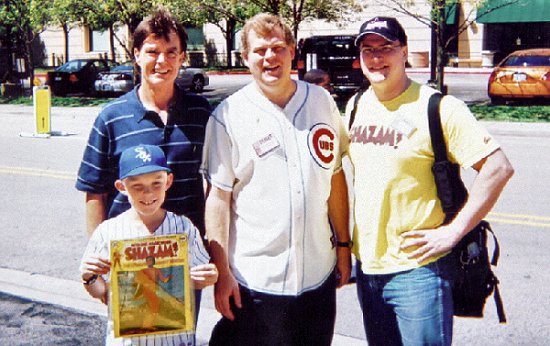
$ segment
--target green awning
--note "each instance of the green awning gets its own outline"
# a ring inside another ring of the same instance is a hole
[[[477,23],[502,23],[535,22],[550,22],[550,0],[487,0],[481,4],[477,12]]]
[[[458,6],[457,2],[452,2],[454,3],[446,4],[445,9],[445,15],[446,21],[445,21],[447,25],[455,25],[457,22],[458,12]]]

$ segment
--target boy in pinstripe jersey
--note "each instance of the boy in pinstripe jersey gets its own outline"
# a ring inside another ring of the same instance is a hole
[[[187,234],[189,241],[189,255],[191,279],[196,290],[216,283],[218,275],[215,265],[208,263],[209,258],[197,229],[187,217],[177,215],[162,208],[166,193],[173,181],[173,176],[169,169],[163,152],[158,146],[148,145],[141,145],[126,149],[122,154],[119,164],[120,176],[115,185],[120,192],[126,194],[131,205],[129,210],[100,224],[90,239],[81,263],[81,270],[84,287],[92,297],[99,299],[107,305],[109,301],[109,284],[110,276],[109,245],[111,240],[133,238],[141,236],[176,234]],[[150,335],[128,338],[114,338],[112,319],[108,319],[106,345],[145,345],[149,343],[157,343],[189,346],[194,344],[194,336],[189,334],[172,334]]]

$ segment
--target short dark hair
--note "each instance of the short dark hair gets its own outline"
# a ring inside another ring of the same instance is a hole
[[[315,84],[319,84],[325,82],[325,79],[330,79],[330,75],[325,71],[321,69],[311,69],[304,74],[303,80],[307,82]]]
[[[176,20],[165,8],[160,7],[153,13],[144,18],[139,24],[133,34],[133,48],[140,50],[146,38],[151,34],[163,38],[168,41],[170,32],[174,31],[178,35],[180,42],[182,51],[186,53],[188,36],[183,25]]]

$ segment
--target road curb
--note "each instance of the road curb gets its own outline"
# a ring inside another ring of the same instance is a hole
[[[20,297],[29,300],[62,307],[79,312],[107,317],[107,309],[105,305],[90,297],[80,282],[52,277],[40,274],[36,274],[5,268],[0,268],[0,291],[10,295]],[[207,345],[212,329],[222,316],[214,309],[203,304],[200,310],[196,333],[196,346],[203,346]],[[363,340],[343,335],[334,334],[332,346],[355,346],[364,345],[365,341]],[[204,293],[209,294],[213,294],[210,287]]]
[[[75,310],[106,317],[107,315],[107,310],[103,304],[96,300],[90,297],[79,282],[51,277],[39,274],[35,274],[4,268],[0,268],[0,291],[9,294],[40,302],[56,305]]]
[[[446,75],[447,74],[482,74],[487,75],[492,72],[492,68],[486,68],[482,67],[476,68],[452,67],[445,67],[444,71]],[[229,70],[227,71],[205,71],[206,74],[210,76],[221,75],[250,75],[250,72],[245,70],[233,71]],[[407,73],[430,73],[430,68],[407,68]],[[47,73],[35,73],[35,77],[45,86],[47,78]],[[298,70],[292,70],[291,74],[295,75],[298,74]]]
[[[481,122],[491,134],[499,136],[533,137],[542,137],[546,138],[550,137],[550,123],[545,123],[535,122],[531,123],[527,122],[505,122],[485,121],[481,121]]]

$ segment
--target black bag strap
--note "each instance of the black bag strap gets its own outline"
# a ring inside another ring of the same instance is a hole
[[[499,319],[499,323],[506,323],[507,321],[506,315],[505,313],[501,295],[500,294],[499,288],[498,283],[499,285],[499,280],[494,276],[493,275],[494,285],[494,299],[497,310],[497,314]]]
[[[447,149],[443,133],[440,117],[440,112],[439,108],[441,100],[444,96],[440,93],[435,93],[429,98],[428,109],[428,117],[431,141],[434,154],[435,162],[447,161]],[[500,323],[506,323],[506,316],[504,310],[503,304],[498,285],[500,283],[494,274],[492,278],[494,285],[494,298]],[[488,231],[492,236],[495,245],[491,261],[491,265],[497,265],[500,254],[500,247],[496,237],[488,222],[482,220],[481,222],[484,229]]]
[[[348,125],[348,130],[350,130],[354,122],[357,111],[359,101],[361,97],[365,92],[368,89],[364,88],[361,88],[357,93],[354,100],[354,105],[352,110],[350,114],[350,117]]]
[[[500,255],[500,247],[497,239],[490,225],[487,221],[483,220],[479,223],[481,223],[483,228],[489,233],[490,233],[493,239],[495,245],[491,261],[491,265],[496,266],[497,266]]]
[[[439,106],[443,95],[440,93],[435,93],[429,98],[428,109],[428,118],[430,131],[430,135],[433,149],[435,162],[448,161],[446,144],[444,139],[440,116]],[[500,255],[500,248],[497,239],[488,222],[482,220],[484,230],[485,229],[492,235],[495,245],[491,262],[492,265],[496,266]]]
[[[497,277],[492,273],[492,279],[494,287],[494,291],[493,295],[496,307],[499,323],[506,323],[507,321],[502,299],[499,288],[499,281]],[[500,254],[500,247],[497,239],[490,225],[487,221],[483,220],[481,222],[483,227],[487,232],[491,234],[494,242],[494,248],[492,258],[490,263],[494,266],[498,265],[498,261]]]
[[[444,96],[440,93],[435,93],[429,98],[428,109],[428,117],[431,140],[432,146],[434,153],[435,162],[440,162],[447,161],[447,149],[445,141],[443,134],[442,125],[441,125],[439,108],[441,100]]]

